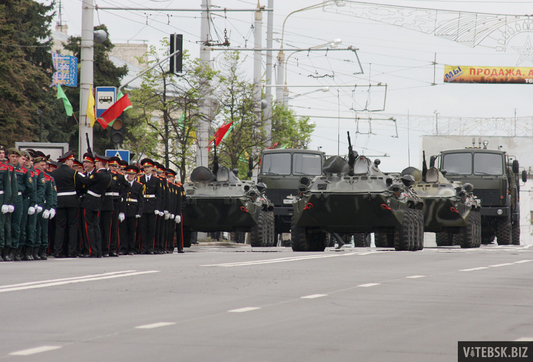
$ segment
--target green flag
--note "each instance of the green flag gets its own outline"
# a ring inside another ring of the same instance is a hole
[[[57,84],[57,99],[62,99],[67,116],[72,116],[73,112],[73,108],[70,102],[66,96],[60,85],[61,84]]]

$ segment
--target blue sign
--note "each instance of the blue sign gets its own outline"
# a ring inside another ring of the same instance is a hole
[[[129,164],[130,152],[129,150],[113,150],[107,149],[105,155],[107,157],[111,157],[115,156],[121,158],[119,159],[124,160],[128,162]]]
[[[115,103],[116,99],[116,87],[96,87],[95,93],[95,97],[96,117],[100,117],[109,107]]]
[[[77,58],[73,56],[63,55],[54,52],[52,55],[53,65],[56,70],[53,74],[53,81],[52,85],[58,84],[73,87],[77,87],[77,81],[78,67]]]

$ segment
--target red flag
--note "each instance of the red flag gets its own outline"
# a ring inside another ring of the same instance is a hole
[[[216,132],[213,139],[210,141],[210,145],[213,140],[215,140],[216,147],[217,146],[218,146],[230,127],[232,125],[233,121],[220,127]],[[209,146],[208,151],[210,151],[211,146]]]
[[[131,107],[131,103],[129,99],[127,94],[119,99],[104,112],[97,120],[104,129],[108,126],[108,124],[120,116],[127,107]]]

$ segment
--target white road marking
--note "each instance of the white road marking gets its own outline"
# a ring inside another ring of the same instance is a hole
[[[61,346],[43,346],[39,347],[23,350],[10,353],[10,355],[26,356],[35,354],[45,352],[62,348]]]
[[[473,271],[481,270],[486,269],[490,269],[487,267],[476,267],[478,268],[463,269],[459,271],[463,271],[466,272]]]
[[[530,262],[533,260],[523,260],[515,262],[515,264],[518,264]]]
[[[240,313],[247,312],[255,310],[262,309],[259,307],[244,307],[246,308],[242,308],[230,310],[227,312],[234,313]]]
[[[160,271],[149,271],[137,272],[133,270],[127,270],[129,271],[116,272],[92,275],[77,277],[50,280],[44,281],[23,283],[3,286],[0,287],[0,293],[41,288],[78,283],[92,281],[111,279],[123,277],[133,276],[153,273],[157,273]]]
[[[413,276],[408,276],[405,278],[412,279],[423,278],[427,276],[423,275],[411,275]]]
[[[488,267],[493,267],[493,268],[512,265],[515,263],[504,263],[502,264],[491,265]]]
[[[533,337],[523,337],[518,339],[514,340],[516,341],[521,342],[526,342],[533,341]]]
[[[151,329],[168,326],[170,325],[174,325],[177,323],[173,322],[158,322],[160,323],[156,323],[145,325],[134,327],[137,329]]]
[[[367,284],[361,284],[357,286],[359,287],[371,287],[381,285],[381,283],[365,283]]]
[[[364,252],[360,253],[348,252],[350,253],[336,254],[329,254],[311,255],[280,258],[259,260],[253,261],[237,262],[216,264],[200,265],[206,267],[236,267],[243,266],[258,265],[278,263],[299,261],[306,260],[319,259],[339,257],[347,256],[360,255],[365,255],[378,254],[378,252]]]
[[[312,295],[302,296],[301,299],[314,299],[327,296],[327,294],[314,294]]]

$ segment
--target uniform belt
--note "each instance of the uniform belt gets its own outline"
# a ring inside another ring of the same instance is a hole
[[[4,191],[2,190],[0,190],[0,195],[4,194]]]
[[[116,197],[120,196],[120,193],[118,192],[107,192],[106,191],[105,196],[118,196]]]
[[[126,197],[126,201],[129,202],[138,202],[138,200],[137,199],[127,198]]]
[[[98,198],[102,197],[101,196],[101,195],[94,192],[90,190],[88,190],[87,193],[88,194]]]
[[[148,194],[143,196],[146,198],[156,198],[156,195],[152,194]]]
[[[72,196],[77,194],[77,192],[75,191],[72,191],[68,192],[59,192],[58,191],[57,196]]]

